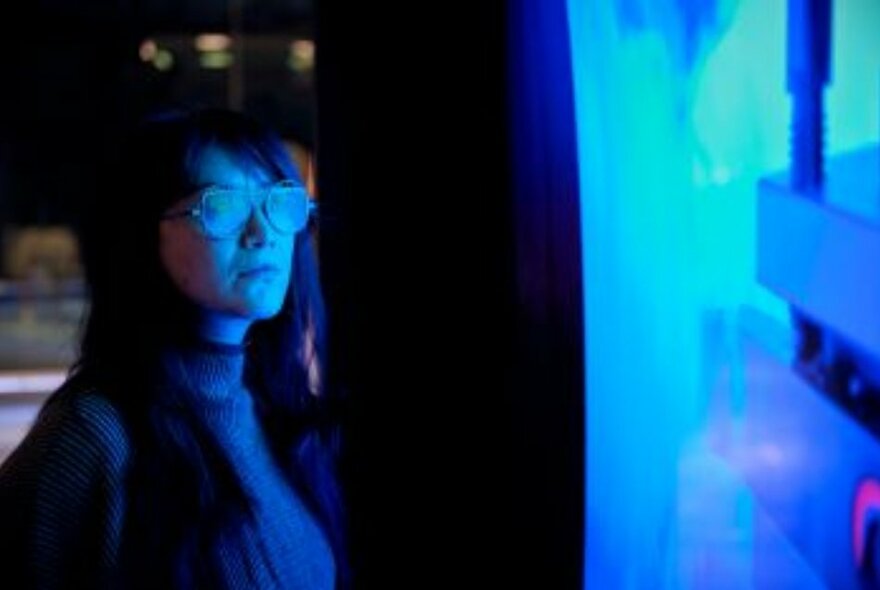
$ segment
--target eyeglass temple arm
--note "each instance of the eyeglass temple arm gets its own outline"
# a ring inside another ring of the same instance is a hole
[[[200,209],[196,207],[193,208],[175,212],[168,213],[164,213],[161,217],[161,219],[171,219],[183,217],[200,217],[201,213]]]

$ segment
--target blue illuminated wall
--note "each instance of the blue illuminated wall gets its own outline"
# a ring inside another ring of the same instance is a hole
[[[790,102],[785,90],[785,0],[616,0],[569,0],[581,187],[586,330],[587,416],[586,584],[592,588],[694,588],[683,546],[688,533],[681,526],[693,480],[688,477],[689,451],[704,432],[710,385],[718,359],[733,354],[728,335],[743,304],[752,305],[786,322],[787,308],[754,281],[755,189],[759,176],[787,167]],[[844,0],[834,3],[832,80],[826,94],[828,154],[880,139],[880,1]],[[730,519],[748,519],[749,497],[734,500]],[[749,581],[747,558],[728,580],[732,588]],[[705,477],[724,477],[722,469],[711,467]]]

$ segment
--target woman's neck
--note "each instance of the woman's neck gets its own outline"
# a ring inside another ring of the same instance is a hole
[[[244,342],[246,334],[252,323],[251,319],[210,311],[203,311],[200,315],[197,327],[198,337],[207,342],[213,342],[226,345],[240,345]]]

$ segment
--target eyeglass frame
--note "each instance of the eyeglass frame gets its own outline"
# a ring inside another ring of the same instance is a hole
[[[267,221],[276,231],[283,235],[292,235],[307,227],[309,220],[317,208],[317,204],[310,197],[306,187],[289,179],[285,179],[262,188],[253,190],[241,190],[248,193],[251,209],[243,224],[227,235],[214,233],[209,231],[202,212],[205,205],[206,196],[210,191],[219,189],[228,190],[239,190],[232,187],[225,187],[221,185],[211,185],[197,190],[199,197],[198,201],[189,208],[170,213],[162,213],[160,220],[188,217],[198,219],[202,229],[207,236],[216,239],[232,238],[247,225],[247,221],[254,213],[256,206],[254,193],[259,193],[264,195],[260,204]],[[292,231],[286,231],[278,228],[265,208],[270,191],[279,187],[288,187],[302,190],[305,195],[306,209],[305,224],[301,227]]]

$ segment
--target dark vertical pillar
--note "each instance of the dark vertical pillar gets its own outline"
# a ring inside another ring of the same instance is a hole
[[[510,441],[516,463],[514,483],[518,503],[529,507],[516,520],[515,537],[525,540],[512,562],[526,563],[518,579],[524,588],[582,588],[585,416],[584,337],[580,210],[574,97],[566,0],[510,0],[509,5],[509,81],[512,194],[515,226],[516,332],[515,378],[511,394],[514,411],[511,419],[519,434]]]
[[[572,194],[543,211],[542,197],[520,206],[523,193],[511,189],[511,133],[508,4],[502,0],[452,3],[427,7],[321,0],[317,1],[317,152],[322,212],[321,254],[334,349],[332,370],[351,395],[345,466],[358,588],[472,587],[477,588],[520,587],[526,580],[572,580],[570,555],[580,555],[579,534],[561,530],[564,521],[581,530],[580,498],[568,522],[563,516],[580,492],[582,444],[575,425],[582,417],[560,414],[578,410],[568,397],[579,377],[553,375],[556,370],[580,372],[572,362],[581,349],[568,350],[579,330],[580,315],[562,318],[578,300],[579,271],[567,261],[553,271],[544,262],[577,244]],[[541,258],[526,253],[529,270],[560,284],[536,291],[535,297],[561,297],[565,305],[528,299],[517,257],[531,238],[552,240]],[[565,216],[559,240],[551,224]],[[549,401],[565,386],[565,401]],[[542,195],[557,189],[553,184],[541,187]],[[539,172],[542,179],[553,173],[552,166]],[[553,573],[564,562],[565,574]]]

